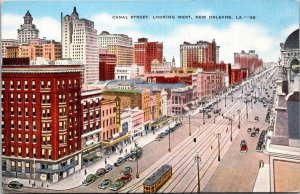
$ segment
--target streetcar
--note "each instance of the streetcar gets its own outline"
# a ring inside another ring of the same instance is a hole
[[[143,186],[144,193],[156,193],[159,189],[162,186],[171,178],[172,174],[172,166],[168,164],[165,164],[161,167],[153,174],[144,181]]]

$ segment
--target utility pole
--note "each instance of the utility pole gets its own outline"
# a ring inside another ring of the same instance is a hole
[[[232,95],[231,102],[233,102],[233,93],[232,92],[231,97]]]
[[[232,118],[230,119],[231,125],[231,136],[230,140],[232,143],[232,123],[233,119]]]
[[[251,96],[251,109],[253,109],[253,105],[252,98],[252,94]]]
[[[226,106],[226,93],[225,95],[225,108]]]
[[[195,162],[197,162],[197,166],[198,178],[198,185],[197,192],[200,193],[200,170],[199,165],[201,162],[201,156],[200,158],[198,154],[199,154],[198,152],[195,158]]]
[[[205,107],[203,110],[203,125],[205,125]]]
[[[248,103],[248,99],[246,102],[246,114],[248,120],[248,104],[247,106]]]
[[[171,152],[170,141],[170,136],[171,132],[170,131],[170,127],[168,128],[169,136],[169,146],[168,151]]]
[[[216,138],[218,138],[218,161],[220,161],[221,160],[220,155],[220,141],[221,135],[219,131],[216,135]]]
[[[136,178],[139,178],[139,175],[138,168],[139,170],[138,165],[138,157],[136,157],[136,162],[137,160],[136,165],[137,163],[137,169]]]
[[[240,116],[241,110],[238,110],[239,119],[238,128],[239,130],[240,128]]]
[[[191,120],[191,115],[189,115],[189,136],[191,136],[191,123],[190,118]]]

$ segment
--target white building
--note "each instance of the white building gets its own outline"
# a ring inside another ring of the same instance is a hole
[[[63,18],[62,25],[62,55],[64,59],[70,58],[73,60],[82,61],[85,67],[84,78],[84,83],[91,83],[95,82],[99,80],[99,59],[97,41],[97,31],[94,27],[94,22],[86,19],[79,19],[79,17],[75,6],[71,15],[71,16],[67,15]]]
[[[69,60],[71,59],[58,60],[52,61],[42,57],[37,57],[36,60],[32,60],[30,61],[30,65],[83,65],[83,62],[81,61]]]
[[[17,41],[19,40],[13,39],[3,39],[1,40],[2,48],[2,57],[5,58],[6,58],[6,47],[13,46],[17,46],[19,42]]]
[[[39,37],[39,31],[34,24],[32,24],[33,19],[29,11],[30,10],[28,10],[24,17],[24,24],[21,25],[21,29],[18,29],[18,39],[20,43],[29,43],[29,40],[34,39]]]
[[[133,64],[131,65],[119,65],[115,67],[115,79],[118,80],[127,80],[132,79],[143,76],[144,74],[144,67],[140,66],[136,65],[138,64]]]
[[[107,46],[110,45],[116,45],[128,47],[132,47],[132,38],[131,38],[126,35],[122,34],[110,34],[106,31],[102,31],[97,37],[97,41],[99,49],[107,49]]]

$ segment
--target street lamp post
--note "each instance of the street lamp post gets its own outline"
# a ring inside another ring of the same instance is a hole
[[[168,128],[169,136],[169,146],[168,151],[171,152],[170,141],[170,136],[171,132],[170,131],[170,127]]]
[[[240,129],[240,116],[241,110],[240,109],[236,112],[238,112],[239,118],[238,129]]]
[[[190,118],[191,120],[191,115],[189,115],[189,136],[191,136],[191,123]]]
[[[233,92],[231,95],[232,99],[231,97],[231,102],[233,102]]]
[[[251,97],[251,109],[253,109],[253,105],[252,94]]]
[[[216,135],[216,136],[218,139],[218,161],[222,160],[220,158],[220,141],[221,135],[219,131]]]
[[[198,154],[199,154],[198,152],[195,158],[195,162],[197,162],[197,166],[198,178],[198,186],[197,191],[199,194],[201,190],[200,189],[200,170],[199,165],[201,162],[201,156],[200,158]]]
[[[242,94],[243,92],[243,84],[242,86]]]
[[[226,106],[226,93],[225,95],[225,108]]]
[[[136,157],[137,170],[136,174],[136,178],[139,178],[139,175],[138,168],[139,170],[138,165],[138,157]]]
[[[232,143],[232,123],[233,119],[231,117],[230,121],[231,123],[231,135],[230,140]]]
[[[203,125],[205,125],[205,109],[203,109]]]
[[[248,104],[247,106],[248,102],[247,100],[246,103],[246,115],[248,120]]]

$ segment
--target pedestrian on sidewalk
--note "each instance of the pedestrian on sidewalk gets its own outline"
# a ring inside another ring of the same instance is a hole
[[[213,148],[213,146],[211,146],[211,151]]]
[[[107,165],[107,161],[105,157],[104,163],[105,161],[105,165]]]
[[[84,172],[85,172],[85,176],[87,173],[86,168]]]
[[[42,181],[41,186],[43,189],[43,183]]]
[[[30,182],[31,182],[29,178],[29,184],[30,186]]]

